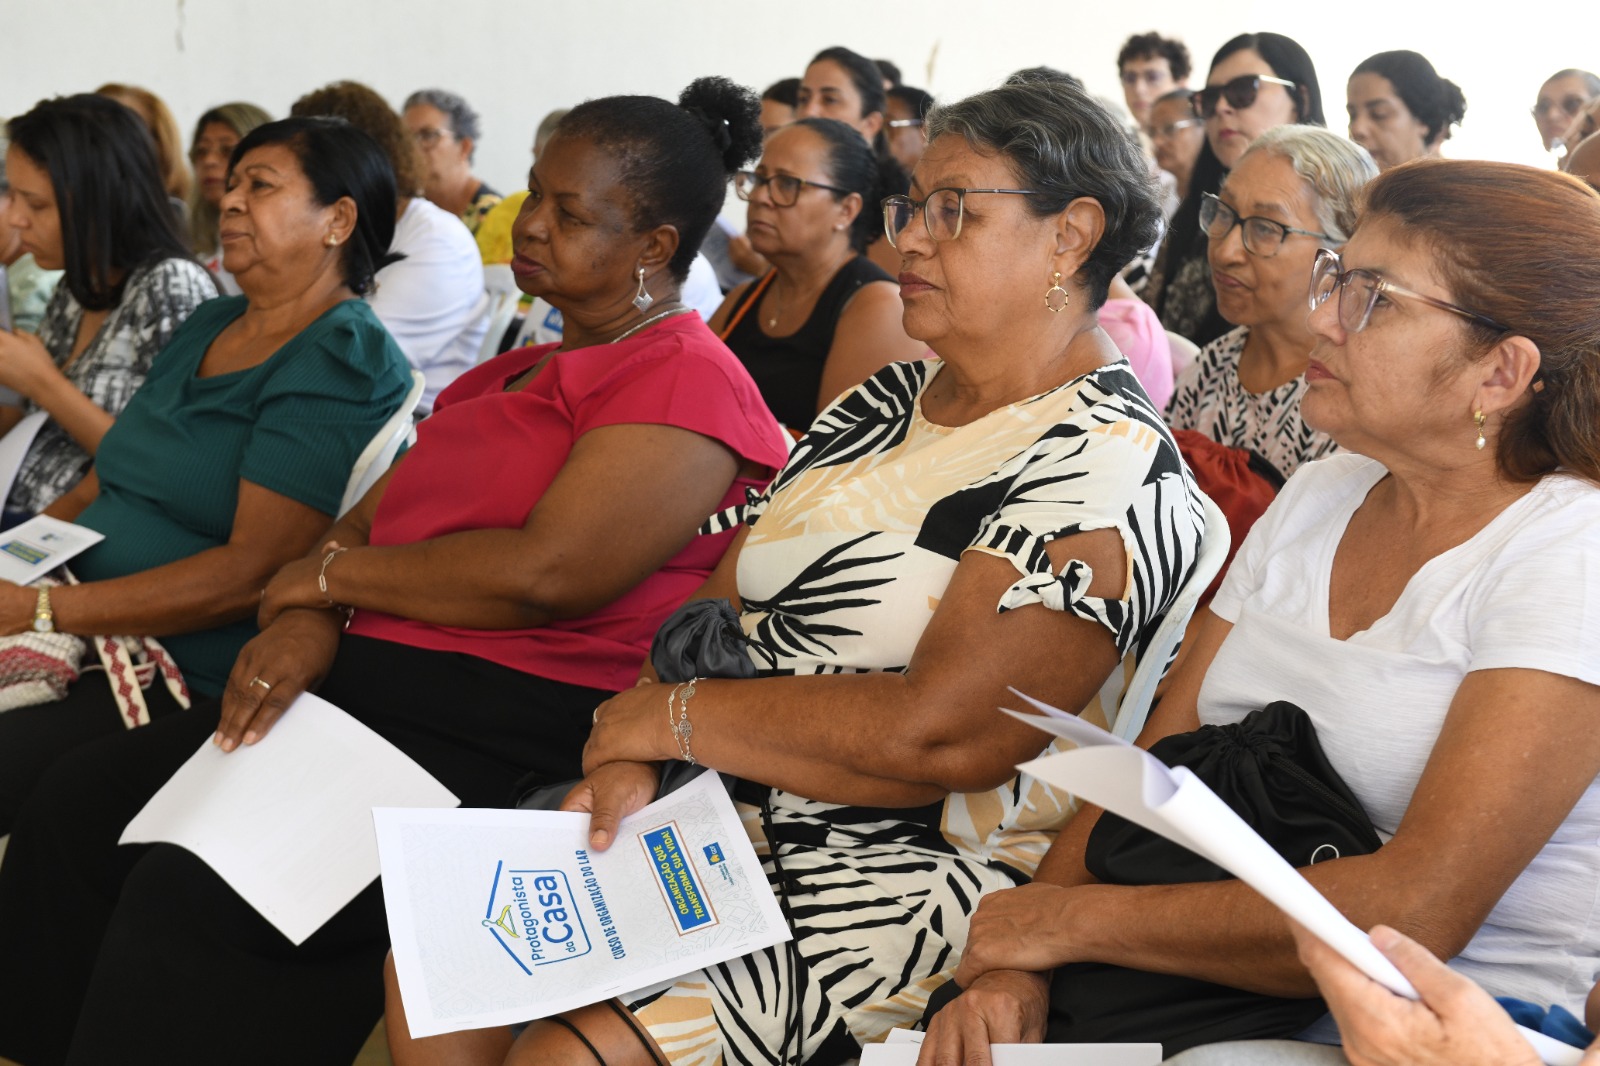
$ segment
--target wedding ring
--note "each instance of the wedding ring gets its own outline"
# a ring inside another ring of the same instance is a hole
[[[247,687],[258,685],[262,686],[269,693],[273,686],[269,683],[265,681],[260,677],[256,676],[251,681]]]

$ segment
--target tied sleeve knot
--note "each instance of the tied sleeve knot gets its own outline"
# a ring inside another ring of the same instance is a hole
[[[1078,559],[1067,562],[1059,577],[1048,570],[1025,575],[1012,584],[1003,594],[998,605],[998,614],[1020,607],[1037,603],[1053,611],[1063,612],[1086,599],[1094,576],[1093,568]]]

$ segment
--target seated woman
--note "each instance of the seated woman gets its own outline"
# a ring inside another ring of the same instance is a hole
[[[417,409],[419,417],[430,412],[440,391],[476,363],[488,325],[489,306],[478,248],[459,218],[423,197],[424,172],[415,139],[381,96],[361,83],[341,80],[299,98],[291,107],[292,116],[332,116],[345,119],[372,136],[387,152],[398,182],[395,235],[390,251],[400,258],[380,272],[367,301],[413,366],[425,376],[425,390]]]
[[[873,61],[847,48],[836,46],[820,51],[808,65],[796,94],[795,118],[833,118],[853,127],[869,145],[879,160],[887,193],[905,192],[907,175],[892,156],[887,135],[887,97],[880,71]],[[900,259],[888,242],[868,244],[868,256],[887,272],[899,271]]]
[[[273,578],[260,607],[264,630],[236,660],[225,697],[84,750],[54,769],[17,823],[0,879],[0,1017],[0,1055],[41,1063],[118,1061],[128,1047],[163,1063],[208,1063],[225,1046],[229,1063],[348,1066],[383,1010],[384,911],[377,881],[298,949],[204,865],[176,846],[117,850],[122,825],[214,733],[224,748],[274,741],[267,730],[299,693],[311,688],[388,738],[470,806],[505,805],[523,774],[576,778],[596,705],[635,679],[655,628],[711,571],[733,535],[696,533],[709,517],[764,484],[785,455],[782,436],[740,364],[677,297],[695,248],[722,203],[731,173],[754,158],[760,143],[755,96],[720,79],[704,79],[685,91],[681,107],[650,97],[608,97],[574,108],[535,165],[516,234],[518,282],[566,313],[563,345],[513,351],[481,365],[446,391],[412,448],[351,512],[316,539],[317,549]],[[50,935],[51,914],[78,913],[65,937]],[[355,609],[348,632],[334,603]],[[84,822],[81,799],[100,813]]]
[[[683,748],[661,721],[662,685],[642,683],[602,705],[568,809],[593,811],[591,846],[607,846],[618,818],[652,797],[661,761],[687,757],[744,780],[745,811],[790,901],[796,941],[676,980],[619,1004],[598,1004],[528,1028],[506,1062],[589,1063],[573,1026],[614,1066],[656,1061],[844,1063],[893,1026],[915,1020],[958,960],[975,898],[1025,879],[1069,809],[1013,767],[1045,746],[995,710],[1010,683],[1100,717],[1096,694],[1123,656],[1135,655],[1192,568],[1201,532],[1200,500],[1155,412],[1094,318],[1111,276],[1156,232],[1156,190],[1137,148],[1102,105],[1072,86],[1041,82],[999,88],[934,112],[910,195],[885,202],[886,225],[902,257],[906,329],[942,359],[891,365],[845,395],[819,417],[698,597],[730,598],[741,611],[757,678],[700,681],[685,708],[693,733]],[[392,996],[388,1016],[396,1064],[501,1060],[512,1040],[505,1029],[405,1041],[402,1004]],[[1159,528],[1163,554],[1148,550]]]
[[[869,241],[882,233],[880,171],[871,149],[853,129],[837,120],[806,118],[789,124],[767,138],[760,164],[735,176],[735,191],[750,204],[747,233],[753,247],[773,266],[768,275],[732,291],[710,323],[748,369],[778,422],[801,433],[834,399],[892,361],[921,358],[927,347],[907,337],[901,325],[902,307],[895,279],[862,254]]]
[[[1237,328],[1203,348],[1176,386],[1167,414],[1171,428],[1193,430],[1219,443],[1260,455],[1286,479],[1302,464],[1334,451],[1332,439],[1305,424],[1299,409],[1310,352],[1316,340],[1306,323],[1305,282],[1319,248],[1342,246],[1353,228],[1357,195],[1378,171],[1365,150],[1326,130],[1293,124],[1267,131],[1244,154],[1217,196],[1206,195],[1201,212],[1219,313]]]
[[[189,317],[155,362],[148,379],[106,435],[93,470],[50,511],[100,532],[107,538],[71,561],[80,586],[35,589],[0,582],[0,633],[45,630],[89,636],[129,634],[160,637],[192,692],[218,697],[240,648],[257,632],[253,619],[264,583],[277,569],[308,550],[337,510],[355,459],[409,391],[408,371],[392,342],[359,298],[382,261],[394,223],[377,205],[393,187],[392,173],[369,140],[343,123],[297,121],[260,127],[241,142],[223,208],[222,232],[229,266],[247,295],[212,300]],[[0,834],[9,831],[23,803],[51,764],[77,747],[133,724],[125,715],[160,718],[181,706],[160,683],[125,711],[102,673],[89,673],[73,684],[65,700],[0,714]]]
[[[162,184],[175,219],[181,223],[185,221],[192,187],[192,176],[184,158],[180,128],[171,110],[161,97],[142,87],[118,83],[106,83],[94,91],[96,95],[115,101],[133,112],[147,130],[154,144]]]
[[[1457,84],[1439,75],[1427,58],[1414,51],[1399,50],[1376,53],[1357,66],[1347,82],[1347,108],[1349,138],[1368,150],[1381,171],[1418,158],[1438,157],[1443,144],[1465,116],[1466,100]]]
[[[472,233],[476,235],[485,216],[502,198],[500,194],[472,173],[472,164],[481,135],[479,114],[458,94],[440,89],[425,89],[409,94],[401,108],[402,120],[415,141],[424,164],[423,192],[427,199],[448,212],[458,216]]]
[[[1315,335],[1304,416],[1349,451],[1301,470],[1250,534],[1204,620],[1195,646],[1140,739],[1141,745],[1206,724],[1231,723],[1277,699],[1304,707],[1326,754],[1386,843],[1375,853],[1319,862],[1301,872],[1360,928],[1392,925],[1491,992],[1580,1012],[1600,962],[1600,916],[1591,905],[1600,875],[1600,730],[1596,554],[1600,549],[1600,458],[1592,431],[1600,416],[1600,309],[1587,295],[1600,287],[1600,195],[1570,177],[1507,164],[1424,160],[1385,173],[1368,186],[1358,228],[1341,256],[1322,252],[1313,280]],[[1084,845],[1098,813],[1086,809],[1059,838],[1031,885],[991,896],[979,907],[957,981],[966,991],[934,1019],[923,1061],[988,1061],[972,1033],[997,1042],[1040,1039],[1046,1030],[1046,970],[1069,961],[1100,961],[1295,998],[1316,994],[1282,913],[1240,881],[1153,887],[1097,885],[1084,867]],[[1246,1062],[1235,1044],[1186,1051],[1183,1062]],[[1270,1062],[1341,1061],[1310,1045],[1285,1044]]]
[[[162,188],[148,134],[132,111],[105,97],[88,94],[47,100],[10,122],[6,167],[12,190],[9,220],[21,233],[22,246],[42,269],[64,270],[35,335],[0,332],[0,384],[15,394],[0,406],[0,432],[7,432],[32,411],[45,410],[50,416],[27,451],[4,507],[10,523],[38,514],[81,481],[108,430],[150,373],[154,358],[194,309],[217,293],[209,277],[186,249]]]
[[[1325,125],[1319,82],[1310,56],[1298,42],[1279,33],[1243,33],[1224,44],[1213,57],[1205,87],[1194,94],[1194,113],[1205,123],[1205,142],[1194,164],[1187,193],[1172,216],[1150,280],[1141,295],[1156,308],[1165,328],[1203,347],[1229,330],[1227,322],[1219,315],[1207,255],[1207,245],[1197,218],[1206,194],[1217,194],[1225,177],[1256,138],[1268,130],[1286,124]]]
[[[223,254],[218,227],[228,171],[233,152],[240,140],[253,129],[270,121],[272,117],[255,105],[243,102],[222,104],[203,113],[197,122],[188,158],[194,170],[195,188],[189,204],[188,232],[191,248],[225,295],[238,295],[242,292],[222,263]]]

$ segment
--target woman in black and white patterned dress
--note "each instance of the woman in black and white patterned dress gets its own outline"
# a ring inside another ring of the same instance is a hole
[[[584,762],[589,775],[566,799],[568,809],[593,811],[592,846],[609,845],[617,819],[654,795],[661,760],[688,758],[740,778],[747,826],[788,905],[795,941],[529,1027],[510,1052],[509,1063],[590,1062],[579,1035],[608,1063],[844,1063],[893,1027],[914,1021],[960,959],[968,918],[983,894],[1025,881],[1072,808],[1068,799],[1015,772],[1016,763],[1041,753],[1038,733],[997,713],[1008,684],[1103,720],[1100,689],[1135,658],[1193,567],[1203,527],[1202,501],[1163,424],[1127,364],[1095,321],[1111,276],[1154,237],[1160,209],[1138,150],[1099,103],[1069,85],[1042,82],[998,88],[934,113],[910,195],[885,201],[886,223],[901,257],[906,330],[941,358],[887,367],[824,410],[768,492],[740,515],[748,524],[697,597],[729,597],[739,608],[758,678],[700,681],[693,692],[647,682],[602,704]],[[693,733],[677,738],[662,717],[669,696]]]
[[[1216,197],[1206,193],[1201,212],[1219,312],[1237,327],[1204,347],[1178,382],[1167,412],[1171,428],[1194,430],[1219,443],[1259,454],[1286,479],[1302,464],[1333,452],[1332,438],[1307,426],[1300,416],[1300,398],[1305,389],[1304,373],[1314,339],[1307,326],[1307,281],[1318,248],[1342,246],[1352,232],[1357,193],[1378,171],[1365,149],[1318,126],[1290,125],[1267,130],[1243,155]]]

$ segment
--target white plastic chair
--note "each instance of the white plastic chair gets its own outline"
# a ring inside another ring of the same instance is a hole
[[[515,317],[522,294],[515,284],[514,276],[508,264],[486,264],[484,268],[485,288],[489,304],[487,329],[476,362],[481,363],[498,354],[500,342]]]
[[[1121,699],[1111,731],[1117,736],[1132,742],[1142,730],[1167,667],[1185,633],[1199,599],[1221,568],[1229,550],[1231,537],[1226,518],[1214,502],[1202,495],[1205,526],[1195,570],[1177,596],[1160,622],[1150,646],[1140,659]],[[1117,693],[1111,693],[1108,699],[1104,692],[1102,706],[1111,707]],[[1119,683],[1124,675],[1115,670],[1110,681]]]
[[[413,429],[413,413],[424,391],[425,379],[419,371],[412,369],[412,387],[396,412],[379,430],[362,452],[354,464],[340,507],[341,516],[350,510],[383,475],[392,463],[402,443],[408,439]]]
[[[1183,336],[1167,329],[1166,333],[1171,351],[1173,371],[1175,378],[1181,375],[1194,361],[1198,355],[1200,348],[1194,342]]]

